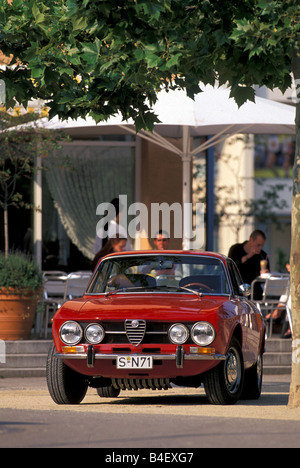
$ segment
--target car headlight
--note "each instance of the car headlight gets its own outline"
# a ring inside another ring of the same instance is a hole
[[[172,343],[180,345],[185,343],[188,339],[189,335],[189,332],[186,326],[182,324],[176,324],[172,326],[171,326],[169,330],[169,338]]]
[[[92,344],[99,344],[104,338],[105,334],[104,330],[102,326],[98,324],[91,324],[86,328],[85,333],[85,337],[88,342]]]
[[[60,329],[60,337],[62,341],[66,344],[70,345],[74,345],[78,344],[81,340],[83,335],[83,331],[80,325],[76,322],[72,321],[68,321],[63,324]]]
[[[207,346],[211,344],[214,340],[216,335],[214,327],[209,323],[207,322],[199,322],[194,325],[191,331],[191,336],[195,344],[202,346]]]

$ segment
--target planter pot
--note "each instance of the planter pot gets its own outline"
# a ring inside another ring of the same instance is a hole
[[[7,289],[2,288],[0,291],[0,339],[6,341],[25,340],[29,339],[34,321],[38,302],[42,291],[28,292],[18,295]]]

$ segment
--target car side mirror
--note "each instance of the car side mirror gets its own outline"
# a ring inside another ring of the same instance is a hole
[[[240,291],[242,296],[249,297],[251,294],[251,285],[247,284],[243,284],[239,286]]]

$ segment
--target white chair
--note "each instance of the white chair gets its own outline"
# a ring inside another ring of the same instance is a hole
[[[62,305],[64,301],[64,297],[65,287],[67,279],[67,273],[63,271],[44,271],[43,274],[45,280],[44,287],[44,292],[42,302],[42,313],[40,329],[40,335],[41,337],[44,331],[44,338],[47,339],[48,331],[49,319],[51,315],[53,316],[57,309]]]
[[[270,317],[268,337],[272,337],[273,320],[272,316],[274,310],[278,309],[287,311],[287,306],[290,295],[290,280],[289,275],[271,274],[265,281],[263,289],[263,295],[261,300],[254,300],[254,301],[264,317],[265,317],[267,313],[270,313]],[[252,301],[254,288],[255,283],[260,282],[260,279],[253,281],[252,286]]]
[[[64,301],[72,299],[77,297],[81,297],[85,292],[89,282],[92,275],[92,271],[79,271],[77,272],[73,272],[68,275],[65,285],[64,294]]]

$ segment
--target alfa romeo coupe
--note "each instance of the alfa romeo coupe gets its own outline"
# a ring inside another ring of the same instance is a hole
[[[55,313],[52,326],[54,343],[50,350],[47,362],[47,382],[51,397],[58,404],[79,404],[85,397],[88,387],[96,388],[100,397],[116,398],[122,390],[156,389],[165,390],[175,386],[199,388],[203,384],[208,401],[213,404],[234,404],[240,399],[258,399],[261,393],[265,339],[265,328],[262,315],[248,297],[250,288],[243,283],[235,263],[228,258],[215,253],[180,251],[114,253],[102,259],[95,270],[84,296],[67,302]]]

